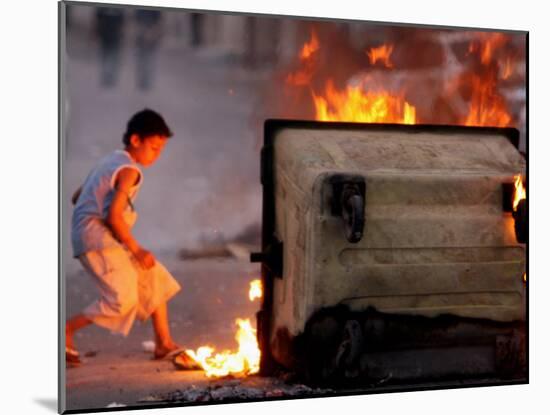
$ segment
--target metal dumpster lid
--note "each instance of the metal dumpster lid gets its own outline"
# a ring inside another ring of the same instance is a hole
[[[419,172],[444,171],[449,173],[502,174],[513,174],[525,171],[525,161],[517,149],[519,133],[516,129],[510,128],[427,125],[374,124],[285,120],[268,120],[265,124],[265,146],[273,146],[276,140],[284,140],[285,156],[306,167],[341,170],[352,169],[366,172],[387,171],[398,172],[415,171]]]

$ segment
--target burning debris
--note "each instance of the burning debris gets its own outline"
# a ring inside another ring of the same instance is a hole
[[[201,346],[196,350],[186,350],[187,355],[191,357],[204,371],[207,377],[246,376],[259,372],[260,356],[260,351],[257,340],[256,331],[252,326],[250,319],[243,319],[237,318],[235,322],[238,328],[235,338],[238,344],[238,350],[234,352],[227,350],[214,354],[215,348],[212,346]],[[250,282],[249,295],[250,302],[262,297],[261,280],[257,279]],[[177,355],[174,364],[178,367]]]
[[[257,373],[259,369],[260,351],[258,347],[256,336],[256,330],[252,327],[249,319],[236,319],[238,330],[235,338],[239,346],[237,352],[232,352],[227,350],[213,355],[215,348],[208,346],[201,346],[195,351],[191,350],[187,350],[187,354],[191,356],[196,362],[198,362],[208,377],[222,377],[230,375],[241,376]]]

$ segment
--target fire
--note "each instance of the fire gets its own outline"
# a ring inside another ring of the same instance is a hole
[[[316,119],[322,121],[342,121],[376,123],[391,123],[412,124],[416,124],[416,108],[404,100],[403,97],[393,95],[385,91],[377,92],[367,91],[366,93],[361,86],[355,87],[348,86],[344,91],[337,91],[331,80],[329,80],[326,85],[325,96],[313,94],[313,98],[316,109]]]
[[[402,94],[393,94],[382,89],[380,91],[364,90],[364,85],[356,87],[349,86],[340,92],[335,87],[332,79],[328,79],[325,83],[325,91],[321,94],[311,90],[316,112],[316,119],[322,121],[339,121],[358,122],[416,124],[416,108],[405,100]],[[304,44],[299,55],[300,63],[300,69],[287,75],[286,80],[287,84],[294,86],[311,86],[311,82],[317,70],[315,57],[320,49],[319,41],[315,31],[312,30],[310,40]],[[378,62],[389,68],[393,67],[390,57],[394,46],[390,44],[383,44],[366,52],[372,65]]]
[[[492,33],[478,32],[477,35],[477,40],[471,42],[469,46],[469,53],[478,53],[480,57],[482,65],[487,65],[493,60],[495,51],[502,47],[507,41],[507,37],[501,33]]]
[[[287,75],[286,80],[287,84],[295,86],[303,86],[309,84],[315,71],[315,62],[313,58],[315,57],[316,53],[319,49],[319,42],[315,31],[312,30],[310,40],[303,45],[299,56],[302,67],[295,72]]]
[[[300,55],[300,58],[304,60],[309,59],[319,48],[319,42],[315,31],[312,31],[310,41],[303,45]]]
[[[377,61],[381,61],[384,66],[388,68],[393,68],[393,64],[390,60],[390,56],[393,50],[393,45],[388,45],[384,44],[378,47],[372,48],[366,52],[369,58],[371,65],[375,65]]]
[[[504,98],[497,92],[496,83],[496,77],[492,73],[483,77],[476,74],[472,75],[471,80],[473,92],[470,104],[470,108],[464,124],[470,126],[487,126],[504,127],[510,125],[511,117],[508,111]]]
[[[239,375],[244,376],[259,372],[260,352],[257,341],[256,331],[252,326],[249,319],[237,319],[236,322],[238,329],[235,338],[239,345],[237,353],[226,350],[220,353],[213,355],[214,351],[214,347],[206,346],[199,347],[196,351],[190,350],[185,350],[189,355],[202,366],[207,377],[221,377],[231,375]]]
[[[261,280],[257,279],[250,282],[249,297],[250,301],[254,301],[257,298],[261,298],[263,294],[262,289]]]
[[[510,125],[512,118],[508,110],[504,97],[499,93],[497,85],[497,78],[499,66],[498,62],[494,58],[495,51],[507,42],[506,36],[500,33],[491,33],[493,34],[478,33],[479,40],[470,43],[470,53],[478,53],[481,65],[477,73],[472,73],[467,79],[472,89],[472,94],[469,108],[469,112],[464,121],[464,124],[470,126],[486,126],[505,127]],[[509,71],[505,66],[502,78],[508,77],[511,73],[511,64],[509,60],[504,63],[509,66]]]
[[[513,205],[513,210],[516,211],[518,205],[521,200],[526,198],[526,193],[522,180],[521,175],[517,175],[516,177],[515,175],[515,181],[514,183],[515,187],[515,191]]]
[[[252,327],[250,319],[245,319],[237,318],[235,322],[238,327],[235,339],[238,344],[238,349],[235,353],[227,350],[214,354],[214,347],[208,346],[201,346],[195,351],[190,349],[186,350],[187,354],[192,357],[195,361],[201,365],[207,377],[221,377],[230,375],[239,376],[245,376],[259,372],[259,365],[261,353],[257,341],[256,330]],[[251,301],[262,296],[262,289],[261,280],[257,279],[250,282],[249,297]]]
[[[310,105],[301,97],[311,98],[315,119],[321,121],[342,121],[353,122],[415,124],[420,122],[482,126],[505,127],[512,126],[515,120],[499,83],[511,79],[516,71],[518,80],[522,76],[516,63],[521,56],[513,37],[503,33],[493,32],[472,32],[468,34],[471,40],[467,53],[468,59],[454,63],[456,53],[453,49],[443,53],[447,63],[442,69],[443,77],[433,75],[434,89],[425,88],[425,92],[414,90],[415,84],[408,81],[416,77],[405,68],[396,68],[392,60],[395,44],[388,42],[364,50],[362,58],[367,55],[370,65],[364,69],[365,75],[359,82],[361,86],[355,84],[357,70],[354,66],[362,60],[350,54],[350,74],[345,73],[347,59],[334,59],[331,55],[332,42],[326,45],[319,40],[323,38],[312,29],[309,39],[301,45],[296,57],[297,67],[285,75],[286,84],[295,88],[296,94],[288,95],[300,103],[296,107],[302,118],[306,112],[303,104]],[[389,72],[373,70],[374,65],[394,69],[395,75],[388,83]],[[423,94],[441,91],[440,95],[435,96],[431,105],[429,95],[426,100],[415,103],[411,99],[422,100]],[[509,94],[511,81],[504,86]],[[437,89],[438,81],[447,86]],[[417,88],[421,88],[423,84],[419,81]],[[309,89],[310,96],[305,95],[308,91],[304,87]],[[294,114],[284,115],[292,118]]]
[[[501,79],[506,80],[512,75],[513,71],[513,64],[512,59],[511,57],[507,57],[503,68],[501,72]]]

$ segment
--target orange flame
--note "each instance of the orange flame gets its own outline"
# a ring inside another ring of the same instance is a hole
[[[287,75],[286,80],[287,84],[297,86],[301,86],[309,84],[315,71],[315,67],[313,59],[315,52],[317,52],[319,48],[319,42],[315,31],[311,30],[311,37],[309,41],[305,43],[301,50],[299,57],[303,67],[295,72]]]
[[[342,121],[376,123],[391,123],[412,124],[416,124],[416,111],[415,107],[405,101],[402,97],[393,95],[385,91],[379,92],[364,92],[361,87],[348,87],[343,91],[336,90],[331,79],[326,84],[325,96],[319,96],[313,93],[313,97],[316,109],[316,119],[322,121]]]
[[[495,51],[502,47],[507,41],[507,37],[502,33],[489,33],[481,32],[477,34],[478,39],[470,43],[469,48],[469,53],[479,52],[480,59],[482,64],[486,65],[490,64],[493,59]]]
[[[413,124],[417,123],[416,116],[416,108],[405,100],[402,94],[393,94],[382,89],[376,92],[368,91],[363,85],[356,87],[348,87],[342,91],[336,90],[332,79],[328,79],[325,84],[325,90],[323,94],[311,91],[316,113],[316,119],[322,121],[334,121]],[[310,85],[317,69],[315,56],[320,47],[316,33],[312,30],[310,40],[303,45],[299,57],[301,65],[299,70],[289,73],[286,77],[286,83],[295,86],[301,86]],[[389,68],[393,67],[390,57],[394,46],[390,44],[384,44],[366,51],[372,65],[380,62]]]
[[[347,86],[340,90],[334,86],[334,78],[319,79],[318,64],[321,46],[316,33],[312,30],[310,39],[302,46],[299,56],[299,69],[286,75],[286,83],[295,86],[310,86],[316,119],[320,121],[342,121],[353,122],[415,124],[420,122],[417,118],[417,108],[405,100],[404,89],[397,91],[375,85],[373,89],[368,81],[359,86]],[[487,126],[504,127],[512,125],[513,119],[504,96],[499,91],[498,81],[511,77],[514,69],[514,56],[507,52],[504,56],[504,48],[511,39],[502,33],[475,32],[475,40],[469,44],[469,53],[474,55],[478,60],[478,65],[474,64],[474,69],[463,73],[452,83],[460,86],[460,96],[467,94],[469,103],[465,113],[459,116],[455,123],[470,126]],[[387,43],[366,51],[371,65],[380,64],[388,68],[394,68],[391,57],[395,45]],[[314,80],[314,85],[324,84],[324,91],[312,86]],[[458,86],[451,88],[454,92],[458,91]]]
[[[260,352],[256,336],[256,330],[252,327],[249,319],[236,319],[238,330],[235,338],[239,345],[237,353],[226,350],[220,353],[213,355],[214,351],[214,347],[205,346],[199,347],[196,351],[190,350],[185,350],[189,355],[202,366],[207,377],[221,377],[231,375],[239,375],[244,376],[259,372]]]
[[[262,285],[261,280],[257,279],[250,282],[249,297],[250,301],[254,301],[257,298],[261,298],[263,294],[262,289]]]
[[[235,322],[238,328],[235,338],[238,344],[238,349],[235,353],[227,350],[214,354],[214,347],[210,346],[201,346],[195,351],[190,349],[186,350],[187,354],[193,358],[203,369],[207,377],[221,377],[230,375],[239,376],[245,376],[259,372],[259,365],[261,353],[257,341],[256,331],[252,326],[250,320],[237,318]],[[261,280],[257,279],[250,282],[249,297],[251,301],[262,296]]]
[[[501,75],[501,79],[506,80],[512,75],[513,71],[512,59],[511,57],[507,57],[503,68],[502,69]]]
[[[301,50],[300,57],[302,60],[309,59],[319,48],[319,42],[315,31],[311,30],[311,36],[310,41],[305,43]]]
[[[487,77],[483,78],[475,74],[471,77],[473,92],[470,104],[469,112],[464,122],[466,126],[487,126],[504,127],[510,125],[511,117],[509,113],[504,99],[501,95],[497,93],[496,82],[495,78],[492,73]]]
[[[393,68],[393,65],[390,59],[391,54],[393,50],[393,45],[388,45],[384,44],[380,46],[373,48],[366,52],[369,58],[371,65],[375,65],[377,61],[381,61],[384,66],[388,68]]]
[[[520,175],[516,175],[518,176],[515,176],[515,181],[514,183],[515,187],[515,191],[513,205],[513,210],[516,211],[518,205],[521,200],[526,198],[526,191],[523,185],[522,179]]]
[[[504,97],[499,93],[497,85],[497,78],[498,66],[496,62],[492,62],[495,51],[506,43],[507,39],[505,35],[500,33],[490,33],[492,34],[481,33],[479,42],[472,42],[470,45],[470,52],[479,52],[479,58],[484,69],[480,69],[481,73],[472,74],[468,78],[472,88],[472,95],[469,108],[469,112],[463,123],[469,126],[486,126],[505,127],[510,125],[512,118],[508,110]]]

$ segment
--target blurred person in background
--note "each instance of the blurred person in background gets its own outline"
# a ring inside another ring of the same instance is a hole
[[[136,31],[136,78],[138,88],[142,90],[148,90],[152,86],[154,70],[154,64],[156,53],[162,37],[162,15],[160,11],[148,9],[138,9],[135,11]]]
[[[202,32],[203,20],[204,15],[200,13],[190,13],[191,31],[191,46],[194,48],[201,46],[203,42],[202,36]]]
[[[120,63],[120,53],[122,38],[122,33],[124,22],[124,12],[122,8],[97,7],[95,14],[95,27],[100,46],[100,81],[102,86],[108,88],[114,87],[117,82]]]

